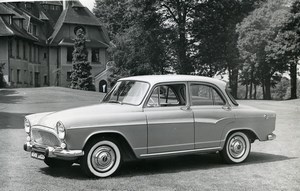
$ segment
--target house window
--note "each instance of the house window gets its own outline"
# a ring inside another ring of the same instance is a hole
[[[44,59],[48,58],[47,57],[47,54],[45,52],[44,54]]]
[[[92,62],[99,62],[100,61],[99,56],[99,48],[93,48],[92,51]]]
[[[24,70],[24,84],[27,84],[27,70]]]
[[[19,40],[16,40],[16,52],[17,58],[20,58],[19,53]]]
[[[30,75],[30,85],[34,84],[33,83],[33,72],[31,70]]]
[[[36,36],[37,36],[37,26],[35,25],[33,25],[33,35]]]
[[[23,44],[23,59],[26,60],[27,59],[26,52],[26,45],[24,41]]]
[[[29,25],[28,31],[31,35],[32,33],[32,29],[33,27],[31,22]]]
[[[10,82],[13,82],[14,77],[13,74],[13,69],[11,69],[10,72]]]
[[[33,44],[33,62],[36,62],[36,48]]]
[[[12,40],[9,40],[9,56],[12,57],[13,57],[12,50],[13,44]]]
[[[67,72],[67,81],[71,81],[71,76],[72,72]]]
[[[29,60],[31,63],[32,59],[32,46],[33,45],[29,44]]]
[[[21,83],[20,78],[20,71],[21,70],[17,69],[17,83]]]
[[[67,50],[67,60],[68,62],[72,62],[73,55],[72,54],[74,50],[74,48],[72,47],[68,47]]]
[[[48,80],[46,74],[44,77],[44,85],[47,85],[48,81],[47,83]]]
[[[83,32],[83,34],[86,34],[86,29],[82,26],[76,26],[74,29],[74,34],[77,35],[77,32],[80,28]]]

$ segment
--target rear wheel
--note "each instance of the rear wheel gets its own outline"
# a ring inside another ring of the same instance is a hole
[[[45,164],[46,164],[51,168],[57,168],[68,167],[72,166],[73,162],[74,161],[69,161],[63,160],[52,158],[45,158],[44,160]]]
[[[232,134],[227,138],[225,145],[223,149],[220,153],[225,162],[233,164],[240,163],[246,160],[249,155],[251,149],[251,145],[250,141],[248,137],[245,133],[241,132],[236,132]]]
[[[88,144],[84,150],[85,155],[81,158],[80,163],[82,169],[88,176],[93,177],[100,177],[102,178],[107,177],[115,173],[118,169],[121,163],[121,153],[117,143],[118,142],[113,139],[104,139],[100,140],[94,140],[89,143]]]

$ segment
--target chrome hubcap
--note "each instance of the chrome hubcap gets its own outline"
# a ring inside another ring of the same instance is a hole
[[[245,152],[246,148],[246,144],[244,139],[243,138],[239,136],[236,136],[232,138],[229,143],[228,147],[230,155],[234,158],[239,158],[243,156]]]
[[[101,172],[105,172],[109,170],[113,167],[116,158],[114,150],[111,147],[107,146],[100,146],[93,152],[91,160],[93,168],[98,171]]]

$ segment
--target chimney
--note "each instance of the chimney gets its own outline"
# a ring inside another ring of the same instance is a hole
[[[65,6],[67,6],[66,2],[67,4],[66,0],[62,0],[63,4],[63,9],[64,11],[67,7]]]

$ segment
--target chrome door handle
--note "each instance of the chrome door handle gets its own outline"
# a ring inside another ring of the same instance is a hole
[[[190,106],[185,106],[183,107],[179,108],[184,111],[190,110]]]
[[[229,106],[224,106],[221,108],[227,111],[230,111],[231,109],[231,107]]]

